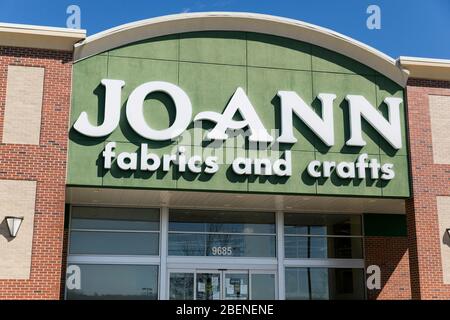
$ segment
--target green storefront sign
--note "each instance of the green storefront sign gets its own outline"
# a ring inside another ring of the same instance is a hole
[[[72,186],[222,191],[261,193],[409,197],[409,183],[405,116],[402,87],[374,70],[344,56],[317,46],[285,38],[256,33],[204,31],[171,35],[138,42],[83,59],[74,64],[73,95],[70,129],[68,184]]]

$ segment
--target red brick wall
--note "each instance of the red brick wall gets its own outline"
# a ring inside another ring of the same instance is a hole
[[[413,79],[409,79],[407,89],[410,154],[410,163],[412,179],[412,197],[407,203],[408,236],[412,287],[412,298],[417,299],[450,299],[450,285],[444,285],[443,282],[437,209],[436,196],[450,196],[450,165],[433,164],[432,140],[429,107],[429,94],[450,96],[450,82]]]
[[[408,244],[406,237],[365,237],[365,254],[366,268],[371,265],[376,265],[380,267],[381,271],[381,290],[368,290],[368,299],[372,300],[411,299],[411,291],[409,265]]]
[[[3,129],[8,65],[31,66],[45,68],[44,91],[42,113],[41,133],[39,146],[0,144],[0,179],[7,180],[32,180],[37,181],[37,187],[32,255],[31,271],[30,280],[0,280],[0,299],[59,299],[60,295],[61,272],[64,223],[65,187],[69,113],[70,104],[72,53],[68,52],[6,47],[0,47],[0,142]]]

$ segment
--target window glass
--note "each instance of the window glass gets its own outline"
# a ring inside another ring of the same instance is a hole
[[[170,256],[223,256],[246,257],[274,257],[276,254],[275,213],[232,212],[212,211],[178,210],[171,210],[169,218],[169,238],[168,251]]]
[[[307,214],[285,213],[285,257],[297,259],[363,259],[363,243],[361,220],[361,216],[357,215],[329,214],[324,215],[320,214]]]
[[[251,274],[251,286],[252,300],[275,300],[275,274]]]
[[[197,273],[196,278],[196,300],[221,300],[221,290],[220,273]]]
[[[169,231],[219,233],[263,233],[270,234],[275,233],[275,217],[274,213],[235,212],[211,211],[181,210],[170,210]]]
[[[108,232],[72,231],[70,237],[70,254],[93,254],[106,255],[158,255],[159,249],[159,233],[129,232]]]
[[[342,259],[363,259],[363,242],[361,237],[353,238],[343,238],[323,237],[291,236],[285,236],[285,258],[310,259],[327,259],[331,258]]]
[[[245,235],[223,234],[207,234],[169,233],[169,255],[174,256],[220,256],[249,257],[274,257],[276,245],[275,240],[275,236]]]
[[[170,281],[169,296],[170,300],[194,300],[194,273],[170,273]]]
[[[159,238],[160,218],[159,209],[112,208],[88,207],[73,207],[71,213],[70,254],[111,255],[158,255],[159,251]]]
[[[236,273],[224,272],[224,282],[225,280],[224,286],[225,286],[223,294],[224,296],[224,300],[249,300],[249,273]]]
[[[309,279],[308,268],[285,268],[285,281],[286,299],[289,300],[295,299],[298,300],[310,300],[310,290]]]
[[[310,296],[312,300],[330,300],[329,291],[329,280],[328,276],[329,270],[326,268],[309,268],[310,290]]]
[[[361,215],[329,214],[308,214],[286,213],[284,218],[285,222],[285,234],[290,235],[327,235],[350,236],[361,236],[362,234]]]
[[[111,208],[89,207],[73,207],[71,213],[71,229],[108,230],[130,230],[153,231],[159,231],[160,225],[159,209],[147,209],[125,208]]]
[[[69,269],[76,270],[67,276],[68,287],[67,292],[67,299],[72,300],[148,300],[156,300],[158,297],[158,266],[128,265],[71,265]],[[70,284],[75,284],[79,275],[79,289],[69,289]]]
[[[363,300],[365,297],[364,269],[334,268],[286,268],[285,274],[286,290],[286,299],[291,300],[344,300],[348,299],[353,300]]]

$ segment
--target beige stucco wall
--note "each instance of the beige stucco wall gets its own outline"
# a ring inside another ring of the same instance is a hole
[[[450,197],[440,196],[442,197],[437,197],[437,202],[439,225],[439,232],[441,247],[441,252],[443,275],[443,280],[445,284],[450,284],[450,236],[446,233],[446,229],[450,227]]]
[[[30,275],[32,248],[33,230],[35,209],[36,181],[20,181],[0,180],[0,279],[29,279]],[[6,216],[23,216],[24,220],[15,239],[11,239],[5,219]]]
[[[434,163],[439,164],[450,164],[450,136],[449,132],[450,124],[450,96],[429,95],[429,103],[431,122],[433,149],[433,153]]]
[[[6,102],[4,121],[3,138],[1,142],[11,144],[20,144],[39,145],[43,94],[44,76],[45,72],[43,68],[18,66],[8,66]]]

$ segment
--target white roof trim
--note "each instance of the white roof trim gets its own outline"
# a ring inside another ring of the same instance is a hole
[[[404,70],[398,65],[396,60],[373,48],[337,32],[311,24],[296,20],[261,14],[226,12],[208,12],[206,13],[189,13],[163,16],[135,22],[116,27],[96,34],[75,45],[74,57],[76,61],[120,46],[139,41],[160,36],[187,32],[204,31],[238,31],[262,33],[284,37],[309,43],[340,53],[368,66],[396,82],[404,88],[408,78],[408,72]]]
[[[410,78],[417,78],[422,79],[435,80],[450,81],[450,60],[442,59],[423,58],[417,57],[403,57],[403,56],[399,58],[399,62],[402,67],[410,73]]]
[[[409,64],[417,63],[436,64],[450,65],[450,60],[448,59],[438,59],[432,58],[414,57],[404,56],[400,56],[399,61],[400,59],[400,63],[411,63]]]
[[[0,45],[5,46],[20,47],[58,50],[73,51],[75,43],[85,39],[86,37],[86,31],[82,30],[52,27],[28,25],[20,24],[0,23]]]
[[[53,33],[61,35],[70,36],[76,35],[76,37],[81,36],[86,36],[86,30],[80,29],[75,29],[55,27],[45,26],[40,26],[23,24],[5,23],[0,23],[0,28],[6,30],[10,30],[15,32],[19,32],[19,31],[23,32],[44,34]]]

